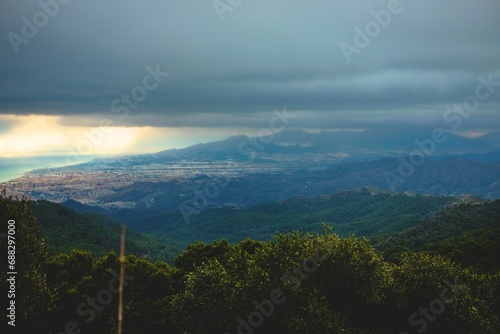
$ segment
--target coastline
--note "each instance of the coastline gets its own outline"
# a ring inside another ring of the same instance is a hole
[[[7,182],[20,177],[25,173],[36,169],[61,167],[68,165],[66,156],[37,156],[33,157],[0,157],[0,183]],[[78,163],[83,163],[92,160],[98,156],[86,156],[84,157],[80,157]]]

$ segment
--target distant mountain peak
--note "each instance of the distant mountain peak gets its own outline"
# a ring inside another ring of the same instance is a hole
[[[156,158],[187,159],[213,159],[217,160],[226,159],[246,160],[250,157],[245,152],[269,156],[281,154],[336,154],[343,161],[368,159],[365,157],[377,158],[391,156],[403,156],[420,149],[419,143],[429,140],[430,132],[420,130],[404,130],[384,131],[377,129],[367,129],[363,131],[355,131],[349,130],[310,132],[300,129],[286,129],[282,131],[261,136],[236,135],[217,141],[196,144],[186,148],[165,150],[155,154]],[[434,143],[433,157],[452,155],[459,155],[468,152],[475,154],[500,150],[500,132],[494,132],[478,138],[467,138],[448,133],[446,141],[438,144]]]

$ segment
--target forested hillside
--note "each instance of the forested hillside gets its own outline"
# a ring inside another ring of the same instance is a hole
[[[237,242],[249,237],[259,240],[269,240],[277,232],[297,231],[304,232],[320,232],[324,223],[333,227],[334,232],[342,236],[354,235],[371,237],[377,235],[401,231],[409,227],[417,225],[449,204],[461,199],[456,197],[412,195],[378,191],[373,189],[364,188],[358,190],[340,191],[328,196],[313,197],[299,196],[281,202],[265,204],[246,209],[224,208],[211,209],[196,215],[191,215],[187,223],[183,221],[173,226],[161,221],[152,230],[168,235],[176,240],[189,244],[197,240],[210,242],[224,238],[232,242]]]
[[[68,253],[74,249],[88,251],[95,257],[100,257],[112,250],[118,252],[119,244],[120,224],[103,215],[91,213],[80,214],[64,206],[51,202],[38,200],[31,202],[30,206],[37,218],[47,246],[51,254]],[[173,263],[174,258],[181,251],[167,242],[160,242],[152,237],[141,234],[129,228],[127,234],[127,248],[129,253],[152,261],[161,260]]]
[[[447,254],[435,255],[420,252],[404,254],[395,262],[389,262],[376,252],[367,239],[343,238],[326,230],[318,234],[304,234],[296,232],[277,234],[269,241],[245,240],[233,245],[226,241],[191,244],[175,261],[175,267],[162,262],[152,262],[133,255],[127,256],[124,296],[124,333],[176,333],[180,334],[243,333],[295,334],[312,333],[440,333],[496,333],[500,325],[500,272],[497,266],[487,271],[451,262]],[[118,257],[114,251],[94,260],[89,252],[74,250],[68,254],[50,255],[40,232],[41,227],[26,200],[17,201],[2,195],[0,199],[0,220],[4,234],[9,218],[16,221],[17,268],[18,272],[17,327],[24,333],[60,333],[70,328],[73,332],[111,333],[116,331],[117,298],[116,279],[119,268]],[[476,205],[485,208],[484,212],[498,213],[498,203]],[[7,290],[6,273],[2,271],[2,288]],[[0,257],[0,266],[6,267],[5,257]],[[478,218],[479,222],[491,220]],[[468,217],[475,217],[479,210]]]
[[[270,240],[276,232],[286,233],[287,231],[314,232],[322,231],[322,225],[326,223],[339,235],[346,236],[353,234],[360,236],[373,237],[393,233],[421,223],[441,210],[447,205],[463,200],[459,197],[431,196],[400,194],[373,188],[363,188],[356,190],[340,191],[328,196],[320,196],[312,197],[300,196],[279,202],[265,204],[250,208],[222,207],[209,209],[198,214],[190,214],[183,217],[179,211],[172,214],[167,213],[157,219],[149,220],[147,213],[143,214],[145,223],[141,225],[134,224],[133,228],[143,228],[139,231],[150,240],[160,240],[181,249],[196,241],[210,242],[216,240],[226,239],[234,244],[249,237],[258,240]],[[114,223],[100,214],[83,213],[83,216],[73,212],[79,222],[84,220],[90,223],[94,220],[103,221],[105,226]],[[60,238],[59,232],[51,230],[58,224],[44,224],[52,220],[43,211],[46,206],[39,206],[37,213],[45,217],[41,222],[47,231]],[[74,203],[70,206],[82,213],[88,208]],[[55,209],[56,204],[45,204],[53,207],[48,211],[69,212],[68,209]],[[70,228],[67,219],[62,215],[64,229]],[[138,212],[126,212],[132,215]],[[119,237],[115,234],[114,241]],[[118,231],[117,225],[113,230]],[[85,225],[80,223],[80,228]]]
[[[404,251],[427,251],[432,254],[445,254],[455,261],[468,265],[473,265],[486,270],[499,267],[500,261],[498,254],[500,254],[500,200],[492,202],[456,204],[448,207],[433,218],[424,223],[395,234],[377,244],[376,248],[382,251],[385,256],[390,259],[397,259]]]

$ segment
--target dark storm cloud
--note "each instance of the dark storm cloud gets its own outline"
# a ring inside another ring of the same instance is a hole
[[[60,122],[95,125],[100,117],[114,117],[115,124],[130,126],[201,126],[213,127],[236,126],[260,127],[272,111],[285,105],[299,114],[301,126],[316,128],[355,128],[392,126],[404,123],[428,124],[439,121],[448,105],[461,102],[475,91],[479,76],[493,75],[500,82],[500,5],[498,1],[401,1],[401,11],[357,54],[353,54],[350,65],[338,45],[343,42],[355,45],[355,27],[363,28],[373,17],[370,12],[385,9],[389,1],[316,1],[312,3],[301,1],[245,1],[231,12],[226,12],[222,23],[210,0],[198,1],[123,1],[119,2],[73,1],[63,5],[55,0],[22,3],[14,0],[2,1],[0,31],[3,36],[0,47],[0,114],[49,114],[74,116]],[[112,112],[111,103],[142,83],[148,67],[158,66],[170,73],[125,119],[120,119]],[[17,55],[7,35],[12,32],[22,37],[23,17],[31,22],[44,5],[58,3],[58,9],[26,44],[19,44]],[[497,92],[465,126],[489,128],[500,126],[498,116],[500,96]]]

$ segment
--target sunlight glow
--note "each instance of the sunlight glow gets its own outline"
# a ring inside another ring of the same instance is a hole
[[[64,155],[76,151],[89,155],[110,154],[125,154],[140,148],[134,147],[138,139],[145,136],[151,129],[144,127],[110,127],[104,131],[100,128],[83,127],[75,126],[69,127],[59,124],[60,117],[56,116],[34,115],[24,116],[0,115],[0,123],[9,125],[0,134],[0,157],[40,156],[49,155]]]
[[[23,157],[71,155],[75,156],[120,155],[151,153],[173,148],[181,148],[199,143],[224,139],[232,135],[245,133],[245,131],[237,129],[206,129],[202,130],[195,128],[140,127],[113,126],[105,127],[80,126],[75,122],[68,123],[68,117],[40,115],[29,115],[25,116],[11,115],[0,115],[0,157]],[[100,124],[98,119],[93,123]]]

